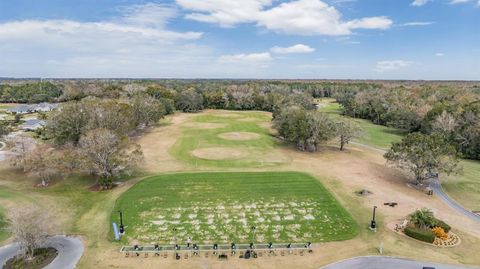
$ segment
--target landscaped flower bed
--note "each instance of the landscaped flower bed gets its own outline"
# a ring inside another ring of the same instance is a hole
[[[417,240],[442,247],[451,247],[460,244],[461,240],[456,234],[451,231],[451,227],[446,223],[434,217],[432,212],[428,209],[424,208],[425,209],[418,210],[409,215],[408,222],[407,220],[401,225],[396,225],[395,231],[402,231],[406,235]]]

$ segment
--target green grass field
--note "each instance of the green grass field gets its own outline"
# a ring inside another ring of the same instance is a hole
[[[468,209],[473,210],[480,211],[480,161],[462,160],[461,164],[463,167],[463,174],[449,176],[446,180],[442,182],[442,185],[448,194],[454,199]]]
[[[405,131],[393,128],[375,124],[368,120],[362,119],[355,119],[351,118],[364,130],[364,134],[362,137],[355,139],[356,142],[364,144],[381,149],[389,149],[392,143],[400,141],[406,133]],[[342,106],[338,103],[336,103],[334,99],[327,98],[320,100],[321,106],[318,110],[332,115],[341,115],[343,110]]]
[[[8,238],[9,234],[7,230],[7,221],[5,215],[5,209],[1,207],[0,208],[0,242]]]
[[[358,226],[350,215],[322,185],[318,180],[306,174],[295,172],[285,172],[251,173],[247,172],[233,173],[222,173],[194,173],[161,175],[142,180],[122,195],[117,201],[112,216],[112,221],[118,222],[117,210],[124,211],[124,223],[128,226],[125,240],[138,240],[144,243],[172,243],[175,235],[173,228],[177,228],[176,235],[178,241],[183,243],[191,236],[194,242],[205,243],[251,242],[251,226],[256,226],[256,242],[304,242],[308,241],[319,242],[351,239],[358,233]]]
[[[266,128],[261,126],[262,123],[270,123],[271,117],[269,114],[261,112],[226,112],[222,114],[204,114],[194,117],[192,121],[183,126],[183,134],[169,152],[178,159],[195,166],[212,166],[225,168],[246,167],[265,167],[277,165],[283,161],[275,158],[275,156],[271,156],[270,151],[277,144]],[[193,155],[192,151],[206,148],[221,148],[239,150],[245,154],[240,158],[224,159],[216,160],[198,157]],[[258,135],[258,139],[246,140],[241,141],[222,139],[219,135],[231,132],[246,132]],[[187,125],[192,124],[217,124],[221,128],[209,129]]]

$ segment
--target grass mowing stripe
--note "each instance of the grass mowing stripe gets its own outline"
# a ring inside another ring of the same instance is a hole
[[[118,221],[115,211],[121,209],[124,213],[125,224],[129,227],[124,241],[136,239],[145,243],[162,243],[173,242],[173,228],[177,229],[176,235],[180,242],[190,236],[197,242],[207,243],[216,242],[249,242],[250,226],[256,225],[258,241],[319,242],[350,239],[358,233],[358,226],[349,214],[322,185],[318,180],[306,174],[294,172],[243,172],[239,173],[193,173],[160,175],[143,180],[124,193],[117,201],[112,216],[112,221]]]

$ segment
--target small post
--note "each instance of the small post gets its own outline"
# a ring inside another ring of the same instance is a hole
[[[255,239],[256,235],[255,233],[256,231],[256,227],[254,226],[251,227],[253,237],[252,235],[252,241],[255,245],[255,241],[256,237]]]
[[[374,231],[376,231],[376,225],[377,227],[375,218],[376,210],[377,206],[374,206],[373,209],[373,213],[372,220],[370,225],[370,229]]]
[[[120,224],[119,230],[120,234],[124,234],[125,232],[124,226],[123,223],[123,217],[122,212],[121,210],[117,211],[119,212]]]

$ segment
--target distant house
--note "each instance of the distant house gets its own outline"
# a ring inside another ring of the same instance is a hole
[[[14,114],[23,114],[32,113],[33,111],[32,112],[33,107],[30,105],[25,104],[21,104],[14,107],[8,108],[7,111]]]
[[[34,131],[45,126],[45,121],[36,119],[29,119],[24,122],[24,123],[20,125],[20,128],[25,131]]]
[[[35,108],[34,108],[36,112],[48,112],[53,110],[57,108],[58,108],[59,104],[53,103],[42,103],[35,105]]]
[[[13,114],[25,114],[37,112],[48,112],[58,108],[59,104],[53,103],[40,103],[38,104],[30,104],[32,105],[26,104],[21,104],[11,108],[7,109],[7,111]]]

